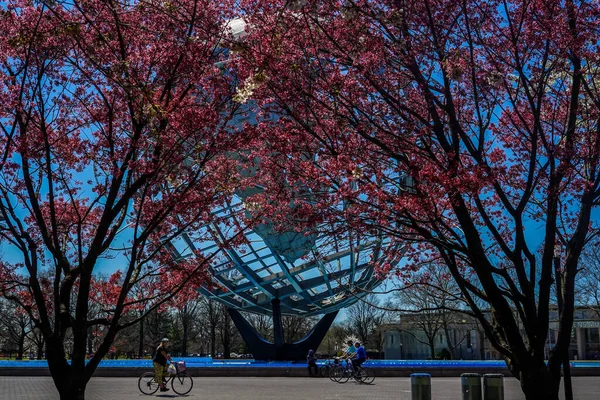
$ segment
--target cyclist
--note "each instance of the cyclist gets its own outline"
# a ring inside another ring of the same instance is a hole
[[[161,392],[165,392],[169,390],[169,389],[165,387],[165,383],[163,378],[167,371],[167,360],[171,362],[171,357],[168,355],[167,350],[169,339],[167,338],[163,338],[160,345],[157,348],[155,354],[153,358],[153,363],[155,371],[155,379],[159,384]]]
[[[350,339],[347,343],[348,347],[346,351],[339,357],[342,359],[346,359],[354,357],[355,354],[357,350],[352,341]]]
[[[354,357],[351,359],[352,363],[353,369],[356,372],[358,368],[359,367],[366,361],[367,357],[365,348],[359,343],[361,342],[356,342],[355,345],[356,349],[356,353]]]

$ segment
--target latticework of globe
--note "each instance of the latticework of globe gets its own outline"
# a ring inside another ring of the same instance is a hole
[[[232,247],[228,246],[217,254],[210,268],[216,287],[201,290],[207,296],[240,311],[265,314],[272,313],[272,299],[279,299],[282,314],[307,316],[333,312],[349,306],[380,284],[380,280],[375,276],[375,266],[382,263],[393,263],[397,261],[389,258],[397,252],[383,251],[391,244],[383,235],[354,235],[349,232],[332,236],[325,233],[321,235],[277,230],[268,222],[244,231],[245,243]],[[196,250],[206,254],[214,251],[238,233],[241,224],[231,219],[241,219],[245,212],[243,200],[236,196],[228,207],[214,212],[215,222],[206,227],[206,232],[187,233],[171,243],[175,257],[184,258]]]

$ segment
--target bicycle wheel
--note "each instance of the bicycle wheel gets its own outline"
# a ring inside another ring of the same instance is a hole
[[[334,373],[334,381],[338,383],[347,383],[350,378],[350,371],[346,368],[340,367],[339,369],[338,367]]]
[[[329,369],[330,369],[329,365],[322,365],[319,369],[319,373],[321,377],[324,377],[329,376]]]
[[[340,366],[336,365],[335,365],[331,367],[328,372],[328,376],[330,380],[335,382],[335,373],[339,368],[340,370]]]
[[[146,372],[139,377],[138,383],[138,387],[141,392],[146,395],[151,395],[155,393],[159,388],[159,386],[155,379],[155,374],[152,372]]]
[[[369,368],[362,368],[362,372],[361,376],[363,379],[362,378],[362,383],[367,384],[371,384],[374,382],[375,378],[375,374],[373,369]]]
[[[368,368],[359,367],[353,375],[354,379],[358,382],[360,383],[369,384],[373,383],[373,382],[375,378],[374,371]]]
[[[183,372],[174,376],[171,381],[171,386],[174,392],[180,395],[184,395],[188,393],[192,390],[193,385],[193,381],[191,377],[187,373]]]
[[[353,372],[352,377],[354,378],[353,379],[359,383],[363,383],[364,379],[367,377],[366,372],[363,368],[359,367]]]

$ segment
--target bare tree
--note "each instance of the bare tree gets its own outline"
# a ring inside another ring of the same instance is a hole
[[[581,274],[578,280],[576,289],[578,293],[578,298],[579,304],[588,308],[600,319],[600,239],[594,242],[589,244],[584,250],[580,264],[581,270]]]
[[[42,333],[39,329],[35,328],[31,331],[31,334],[29,338],[29,339],[33,347],[35,348],[36,352],[36,359],[40,361],[43,357],[44,353],[45,342],[44,337]]]
[[[189,351],[188,346],[189,342],[199,336],[199,330],[197,324],[200,316],[202,299],[197,298],[175,308],[176,318],[177,324],[181,331],[181,356],[187,356]]]
[[[230,316],[227,311],[228,307],[226,305],[219,303],[218,306],[218,312],[220,317],[218,326],[220,342],[221,342],[224,359],[231,358],[232,349],[240,347],[241,341],[241,337]]]
[[[438,334],[443,334],[451,357],[456,358],[455,349],[460,346],[470,333],[469,325],[466,320],[471,318],[466,315],[466,304],[461,295],[460,290],[454,281],[450,279],[444,268],[433,263],[428,263],[410,285],[398,288],[395,292],[395,297],[398,302],[398,309],[404,312],[403,323],[406,332],[414,337],[418,341],[428,346],[430,350],[430,355],[432,359],[436,356],[435,340]],[[424,340],[412,332],[414,330],[422,332],[426,339]]]
[[[381,305],[379,298],[373,294],[369,294],[347,309],[347,316],[346,320],[350,334],[354,335],[366,346],[373,346],[380,352],[382,341],[381,335],[376,333],[379,326],[391,317],[390,308],[390,304]],[[372,340],[375,333],[376,340]]]
[[[210,353],[214,358],[216,354],[217,338],[217,331],[220,320],[222,315],[219,311],[219,307],[217,303],[209,298],[204,298],[203,305],[203,311],[205,318],[206,325],[208,329],[208,335],[210,346]]]
[[[319,318],[315,317],[291,316],[282,316],[282,322],[284,333],[284,338],[287,343],[292,343],[300,340],[305,337],[317,322]]]
[[[268,315],[262,314],[248,313],[244,313],[245,318],[264,339],[271,341],[273,340],[273,326],[272,317]]]
[[[411,314],[406,314],[402,316],[402,321],[403,331],[414,337],[415,340],[428,346],[430,351],[430,356],[433,360],[436,354],[435,339],[442,330],[444,326],[444,318],[440,309],[436,303],[431,300],[435,299],[426,291],[422,291],[421,288],[412,288],[408,290],[399,291],[396,296],[399,301],[403,306],[404,310],[411,311]],[[422,332],[426,338],[424,341],[419,335],[415,334],[415,331]]]
[[[345,350],[345,345],[344,341],[348,336],[350,334],[350,330],[347,323],[336,323],[331,326],[319,348],[318,349],[318,353],[323,353],[329,356],[336,355],[343,350]]]
[[[24,352],[28,350],[28,344],[27,340],[33,329],[33,324],[28,314],[14,303],[4,302],[3,306],[3,310],[0,310],[0,323],[4,328],[8,343],[10,343],[9,347],[13,347],[17,352],[17,359],[22,359]]]

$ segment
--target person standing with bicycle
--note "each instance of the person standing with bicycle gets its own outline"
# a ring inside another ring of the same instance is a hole
[[[169,342],[169,338],[163,338],[160,345],[157,348],[155,354],[153,358],[153,363],[155,371],[155,378],[160,387],[160,392],[165,392],[169,390],[165,385],[163,378],[167,371],[167,361],[171,361],[171,357],[167,354],[167,349]]]

